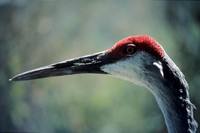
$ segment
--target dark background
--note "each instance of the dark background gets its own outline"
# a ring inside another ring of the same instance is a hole
[[[143,0],[139,1],[125,0],[104,0],[100,1],[96,0],[73,0],[75,1],[66,0],[0,0],[0,97],[0,132],[8,131],[13,132],[27,132],[70,133],[124,133],[133,132],[140,133],[144,132],[153,133],[166,132],[166,128],[164,122],[163,117],[151,93],[144,88],[136,86],[131,83],[110,77],[99,75],[81,75],[53,78],[22,82],[9,82],[8,79],[12,76],[20,72],[74,57],[101,51],[110,47],[118,40],[129,35],[138,34],[149,34],[158,40],[163,46],[167,52],[184,73],[190,86],[190,93],[192,101],[196,106],[195,117],[200,124],[200,7],[200,2],[174,1],[151,1]]]

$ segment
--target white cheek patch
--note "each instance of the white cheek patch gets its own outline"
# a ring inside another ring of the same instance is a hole
[[[133,82],[138,85],[142,85],[143,87],[143,81],[142,83],[143,76],[142,72],[143,70],[141,65],[138,61],[137,58],[130,58],[128,59],[119,61],[112,64],[108,64],[101,67],[101,71],[102,69],[103,71],[111,74],[116,77]]]

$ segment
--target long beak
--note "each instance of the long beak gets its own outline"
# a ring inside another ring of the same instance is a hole
[[[103,52],[92,54],[94,55],[90,55],[77,58],[53,64],[39,68],[22,73],[17,75],[10,79],[10,81],[33,80],[32,79],[44,78],[56,76],[70,75],[74,74],[87,73],[92,73],[105,74],[107,73],[101,70],[101,66],[109,63],[113,62],[113,60],[109,58],[109,57],[104,50]]]

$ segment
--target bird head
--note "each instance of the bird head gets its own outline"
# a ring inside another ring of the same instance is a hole
[[[144,85],[148,85],[148,80],[145,78],[159,78],[163,76],[161,61],[165,55],[164,49],[160,45],[160,44],[151,37],[147,35],[138,35],[136,36],[130,36],[123,39],[115,43],[113,47],[102,52],[97,53],[68,60],[53,64],[19,74],[12,78],[11,80],[17,81],[20,80],[29,80],[54,76],[70,75],[74,74],[87,73],[110,74],[114,76],[122,78],[133,82],[137,84]]]
[[[164,50],[161,46],[157,41],[151,37],[147,35],[141,35],[137,36],[130,36],[123,39],[119,41],[110,49],[107,52],[110,57],[115,59],[116,61],[113,63],[103,65],[101,68],[103,71],[123,79],[128,80],[137,84],[145,86],[149,86],[149,82],[150,84],[151,82],[149,79],[155,78],[153,79],[158,79],[162,77],[163,75],[162,66],[161,61],[162,61],[165,54]]]

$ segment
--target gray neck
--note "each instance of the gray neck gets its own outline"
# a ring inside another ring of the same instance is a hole
[[[162,112],[164,116],[167,127],[169,133],[195,133],[197,127],[196,122],[193,117],[193,109],[194,107],[190,101],[188,97],[183,98],[183,96],[179,96],[179,97],[173,95],[169,93],[167,95],[166,92],[164,97],[162,94],[158,94],[156,95],[156,99]],[[161,88],[164,89],[172,89],[170,88]],[[188,92],[183,92],[186,93]]]
[[[162,65],[163,65],[163,69],[164,79],[160,79],[160,81],[151,81],[155,83],[150,84],[154,86],[149,86],[153,91],[152,91],[156,98],[157,102],[159,105],[164,116],[167,127],[169,133],[195,133],[197,129],[197,124],[193,116],[193,112],[194,106],[190,101],[188,89],[189,89],[187,82],[184,77],[182,73],[179,69],[167,55],[163,60]]]

